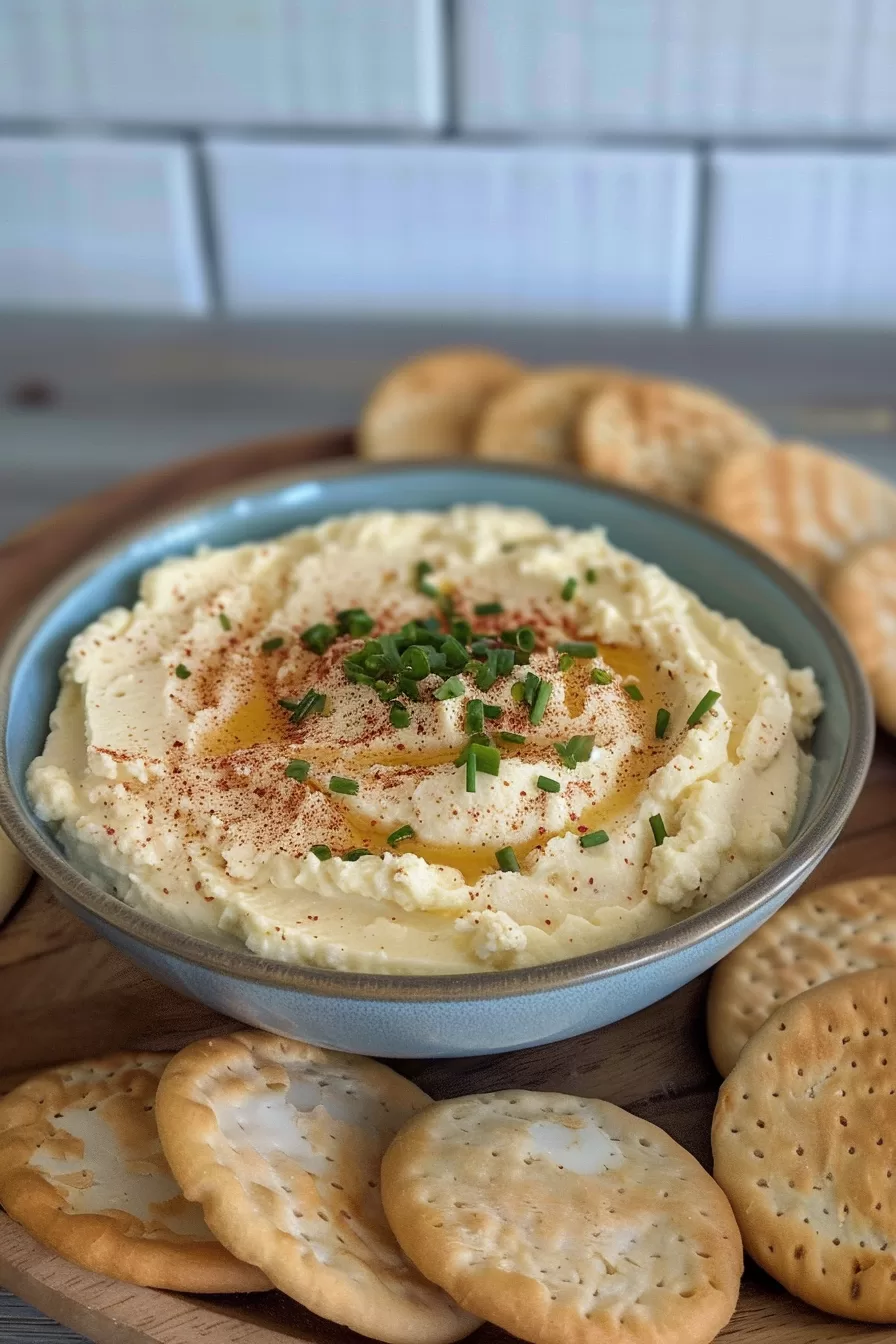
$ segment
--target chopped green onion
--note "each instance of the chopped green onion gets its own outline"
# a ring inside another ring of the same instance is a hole
[[[626,694],[634,701],[643,701],[644,697],[639,687],[633,683],[626,683],[623,688]]]
[[[495,857],[499,867],[502,872],[511,872],[518,873],[520,870],[518,861],[515,852],[511,846],[507,846],[495,852]]]
[[[564,765],[568,768],[574,770],[578,764],[586,761],[590,758],[595,739],[593,735],[575,735],[566,743],[555,743],[554,748]]]
[[[484,705],[481,699],[472,699],[466,704],[465,719],[465,724],[466,730],[470,733],[481,733],[484,728]]]
[[[581,847],[585,849],[602,845],[609,841],[609,834],[604,830],[596,830],[581,836],[579,842]]]
[[[415,833],[412,827],[406,824],[400,827],[387,837],[387,843],[391,846],[395,846],[405,840],[414,838]]]
[[[475,615],[480,616],[501,614],[504,610],[503,605],[497,601],[478,603],[473,608]]]
[[[498,677],[497,664],[497,650],[491,648],[486,655],[486,662],[480,665],[479,669],[475,675],[475,680],[477,688],[482,691],[488,691],[494,684]]]
[[[393,727],[397,729],[402,729],[409,726],[411,719],[410,713],[405,706],[395,701],[391,704],[389,715],[390,722]]]
[[[465,691],[465,686],[458,676],[452,676],[443,682],[441,686],[434,692],[434,698],[441,701],[459,697],[463,695]]]
[[[721,695],[719,691],[711,690],[706,693],[692,712],[687,721],[688,726],[695,726],[710,708],[720,699]]]
[[[466,753],[465,762],[465,791],[469,793],[476,793],[477,766],[477,760],[475,755],[469,748]]]
[[[663,841],[667,837],[667,833],[662,816],[658,813],[649,818],[649,822],[653,835],[656,846],[662,845]]]
[[[562,600],[567,601],[571,600],[575,594],[577,586],[577,578],[570,576],[565,582],[561,591],[561,596]]]
[[[491,720],[495,720],[500,718],[503,712],[499,705],[485,704],[483,708],[484,718]]]
[[[612,673],[602,668],[596,668],[592,670],[590,679],[593,684],[606,685],[611,683],[613,679]]]
[[[593,567],[588,567],[585,572],[585,579],[587,583],[592,584],[597,581],[597,570]]]
[[[230,631],[232,628],[232,622],[225,612],[220,612],[218,617],[221,627],[226,631]]]
[[[329,846],[323,845],[315,845],[311,847],[309,852],[315,856],[318,860],[323,861],[329,860],[332,856],[332,852]]]
[[[300,637],[302,644],[311,651],[321,656],[332,644],[337,636],[337,630],[332,626],[325,623],[317,623],[304,631]],[[280,644],[284,643],[280,639]]]
[[[380,687],[378,684],[378,694],[380,699],[385,703],[396,700],[402,693],[400,687],[396,683],[387,685]]]
[[[402,653],[400,661],[401,670],[404,675],[414,680],[420,680],[429,675],[431,669],[425,648],[418,645],[412,645]]]
[[[293,724],[297,724],[313,713],[318,714],[322,712],[326,705],[326,696],[322,693],[310,689],[298,702],[287,698],[278,700],[279,705],[290,712]]]
[[[531,724],[536,725],[540,724],[542,720],[553,690],[552,682],[541,680],[529,713],[529,720]]]
[[[175,674],[178,679],[184,680],[190,677],[191,673],[189,669],[182,663],[179,663],[175,669]]]
[[[661,708],[657,711],[655,729],[655,735],[657,739],[663,739],[669,725],[671,716],[669,711],[665,708]]]
[[[498,737],[502,740],[511,743],[523,743],[527,740],[525,735],[517,733],[503,731],[498,734]]]
[[[471,641],[473,633],[471,625],[466,620],[456,619],[451,622],[451,636],[461,644],[466,645]]]
[[[334,776],[330,777],[329,786],[330,791],[337,794],[349,796],[355,796],[359,791],[359,785],[358,781],[344,777]]]
[[[597,647],[594,642],[586,641],[568,641],[559,643],[555,646],[559,654],[567,654],[578,659],[590,659],[597,656]]]
[[[525,697],[525,687],[523,681],[515,681],[511,688],[511,696],[514,701],[518,703],[522,702]]]
[[[390,670],[397,671],[400,665],[400,654],[398,649],[396,637],[391,634],[383,634],[374,642],[378,644],[387,666]]]
[[[357,847],[345,851],[341,856],[344,861],[349,862],[357,861],[361,857],[370,855],[370,851],[362,847]]]
[[[526,704],[531,707],[533,704],[541,683],[541,679],[534,673],[528,672],[525,677],[523,684],[524,691],[523,698]]]
[[[501,637],[504,642],[526,653],[531,653],[535,648],[537,640],[534,630],[528,626],[522,626],[515,629],[509,629],[501,632]]]
[[[414,577],[414,585],[416,590],[429,597],[434,598],[438,596],[438,589],[427,579],[427,575],[433,572],[433,567],[427,560],[422,560],[415,566]]]
[[[270,653],[277,650],[282,647],[285,641],[283,637],[273,637],[261,643],[261,651],[266,654]]]
[[[362,608],[352,608],[338,612],[336,617],[338,629],[340,633],[349,635],[354,638],[359,638],[368,634],[373,629],[374,619]]]
[[[416,681],[408,676],[399,676],[398,684],[401,694],[413,701],[420,701],[420,692]]]
[[[510,675],[515,664],[516,655],[514,650],[507,648],[501,648],[493,650],[495,671],[499,677]]]
[[[570,653],[561,653],[558,661],[560,673],[564,673],[570,670],[574,665],[576,660]]]
[[[478,769],[493,776],[498,776],[500,768],[500,752],[496,747],[478,742],[471,742],[469,749],[471,755],[475,757]]]
[[[447,636],[441,647],[441,654],[445,659],[448,667],[457,670],[465,668],[469,656],[467,650],[452,636]]]
[[[287,765],[284,772],[288,778],[301,782],[306,780],[311,768],[310,762],[300,759],[291,759]]]
[[[556,793],[560,791],[561,787],[560,782],[550,777],[539,775],[536,780],[536,786],[543,791],[551,793]]]

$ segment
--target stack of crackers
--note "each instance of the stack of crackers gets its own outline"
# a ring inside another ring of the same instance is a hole
[[[195,1292],[281,1291],[323,1317],[390,1344],[438,1344],[463,1338],[485,1319],[532,1343],[709,1344],[736,1309],[745,1249],[794,1295],[826,1311],[863,1321],[896,1323],[896,878],[886,876],[799,894],[715,969],[708,1004],[709,1046],[724,1078],[713,1121],[714,1177],[664,1131],[608,1102],[552,1092],[508,1091],[434,1101],[384,1064],[252,1030],[191,1044],[178,1054],[123,1054],[48,1070],[0,1101],[0,1203],[40,1241],[88,1269],[144,1285]]]
[[[461,347],[428,353],[396,368],[372,391],[359,428],[359,451],[369,459],[438,458],[466,455],[497,461],[576,465],[593,475],[675,503],[694,507],[762,547],[824,595],[847,633],[871,683],[881,724],[896,734],[896,486],[816,445],[775,441],[771,431],[744,410],[706,389],[609,367],[571,366],[532,370],[495,351]]]

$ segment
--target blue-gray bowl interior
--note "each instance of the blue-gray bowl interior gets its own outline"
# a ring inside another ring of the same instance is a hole
[[[177,517],[130,539],[61,597],[23,648],[11,679],[5,745],[11,786],[21,808],[55,848],[53,831],[35,818],[25,792],[26,768],[45,742],[49,714],[58,696],[58,672],[71,637],[109,606],[134,604],[141,573],[167,556],[192,554],[200,545],[222,547],[274,537],[296,527],[359,510],[445,509],[457,503],[494,503],[535,509],[553,523],[584,529],[603,525],[613,543],[660,567],[695,592],[711,607],[742,620],[758,636],[781,649],[792,665],[814,667],[827,704],[812,742],[816,763],[809,803],[794,839],[814,820],[840,777],[856,725],[855,668],[839,634],[804,588],[744,543],[685,513],[630,493],[572,478],[523,469],[409,465],[384,470],[332,472],[242,494]]]

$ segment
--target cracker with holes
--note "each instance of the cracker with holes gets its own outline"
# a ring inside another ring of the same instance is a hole
[[[409,1120],[385,1154],[382,1170],[384,1206],[400,1244],[421,1270],[471,1310],[525,1340],[541,1344],[574,1341],[578,1344],[701,1344],[714,1338],[733,1314],[743,1265],[738,1228],[724,1195],[696,1160],[661,1130],[608,1103],[553,1093],[509,1091],[438,1103]]]
[[[501,461],[523,461],[545,466],[574,465],[576,456],[575,429],[582,406],[590,395],[623,377],[619,370],[589,366],[568,366],[534,371],[519,379],[487,403],[475,429],[473,451],[476,456]]]
[[[385,1219],[379,1185],[381,1155],[402,1123],[430,1103],[425,1093],[388,1068],[369,1059],[323,1050],[257,1030],[190,1045],[169,1064],[159,1090],[158,1123],[166,1155],[186,1194],[201,1203],[209,1225],[234,1254],[260,1267],[276,1286],[320,1315],[374,1338],[399,1344],[437,1344],[462,1338],[479,1324],[406,1261]]]
[[[730,1198],[748,1251],[760,1265],[794,1295],[825,1311],[854,1319],[882,1323],[896,1323],[896,972],[888,968],[855,972],[812,988],[784,1005],[750,1039],[720,1091],[712,1131],[715,1177]]]
[[[828,602],[847,634],[871,685],[879,721],[892,734],[896,735],[896,536],[859,549],[832,576],[826,592]]]
[[[22,1084],[0,1101],[0,1201],[8,1213],[46,1246],[91,1271],[145,1286],[197,1293],[246,1292],[268,1289],[271,1285],[260,1270],[233,1257],[210,1233],[199,1207],[183,1197],[164,1158],[156,1126],[154,1108],[158,1080],[172,1055],[152,1053],[123,1054],[53,1068]]]
[[[474,423],[488,400],[514,382],[522,373],[521,365],[503,354],[486,349],[461,347],[433,351],[399,365],[376,386],[363,411],[358,434],[359,453],[371,459],[443,458],[469,453]]]
[[[852,971],[883,966],[896,967],[896,876],[884,876],[843,882],[796,895],[717,966],[711,982],[707,1006],[707,1027],[711,1054],[721,1074],[729,1073],[745,1043],[778,1006],[815,985]]]

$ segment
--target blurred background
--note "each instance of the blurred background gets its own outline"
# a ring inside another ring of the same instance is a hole
[[[187,452],[293,427],[352,420],[375,378],[399,357],[432,344],[487,340],[534,361],[613,360],[711,383],[768,417],[781,433],[823,439],[892,471],[896,434],[896,0],[77,0],[0,0],[0,532],[6,533],[74,495]]]

